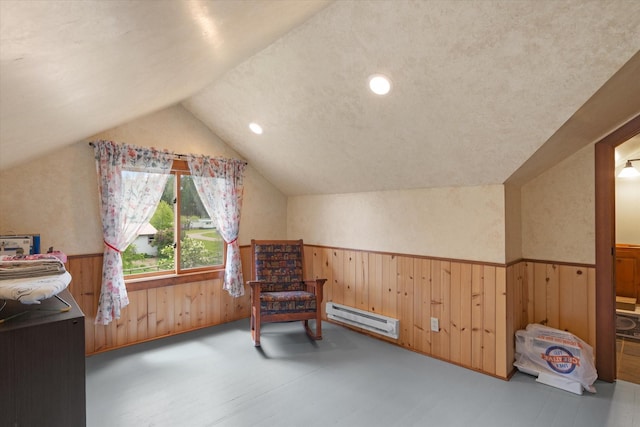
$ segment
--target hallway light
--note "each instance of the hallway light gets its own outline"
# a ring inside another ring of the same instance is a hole
[[[636,161],[640,161],[640,159],[630,159],[626,162],[625,166],[618,175],[619,178],[623,178],[634,177],[640,176],[640,172],[636,169],[633,166],[631,162]]]

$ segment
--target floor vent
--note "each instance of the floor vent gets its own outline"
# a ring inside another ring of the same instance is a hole
[[[332,320],[367,330],[379,334],[396,339],[399,337],[399,320],[385,316],[342,305],[331,302],[327,302],[326,307],[327,317]]]

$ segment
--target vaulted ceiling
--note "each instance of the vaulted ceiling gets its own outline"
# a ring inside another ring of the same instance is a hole
[[[0,2],[0,168],[11,167],[169,105],[181,104],[286,194],[340,193],[444,186],[501,184],[525,169],[530,175],[565,157],[640,112],[640,2],[625,0],[585,2],[581,0],[411,1],[302,1],[298,0],[74,2],[5,0]],[[386,96],[373,95],[366,86],[369,75],[383,73],[392,79],[392,92]],[[249,122],[261,123],[265,133],[257,136],[249,131]]]

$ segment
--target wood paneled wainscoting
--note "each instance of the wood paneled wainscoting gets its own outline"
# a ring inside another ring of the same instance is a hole
[[[528,323],[541,323],[556,328],[570,331],[595,347],[595,270],[594,266],[572,265],[541,261],[521,261],[506,265],[305,245],[305,270],[317,278],[328,278],[324,291],[324,302],[330,301],[400,319],[401,332],[398,340],[363,332],[411,350],[500,378],[508,378],[513,371],[515,331],[525,328]],[[107,326],[94,324],[101,283],[102,254],[96,255],[69,256],[67,267],[73,278],[69,289],[85,314],[86,351],[87,355],[183,332],[249,317],[249,291],[241,298],[230,297],[222,288],[222,275],[212,278],[174,278],[128,285],[130,304],[123,311],[120,319]],[[245,281],[251,278],[251,248],[243,245],[241,252]],[[435,333],[430,330],[430,317],[438,318],[440,330]]]
[[[103,254],[68,256],[67,268],[72,276],[72,281],[69,286],[70,291],[85,315],[85,348],[88,355],[204,327],[215,325],[249,317],[249,291],[244,297],[234,298],[222,289],[222,273],[203,279],[203,275],[195,275],[191,277],[169,278],[136,283],[127,285],[130,304],[123,309],[120,319],[106,326],[94,324],[100,292]],[[241,253],[245,278],[250,276],[250,248],[242,247]]]
[[[596,283],[595,266],[558,263],[539,261],[523,261],[513,267],[524,268],[525,280],[524,287],[527,304],[526,314],[528,323],[538,323],[558,329],[570,332],[582,339],[595,349],[596,343]]]
[[[511,264],[507,267],[507,279],[508,299],[513,302],[512,319],[507,320],[507,325],[513,325],[512,330],[524,329],[529,323],[536,323],[573,333],[593,347],[595,355],[596,335],[595,266],[589,265],[558,263],[547,261],[522,261]],[[510,331],[510,339],[508,360],[514,360],[513,336]]]
[[[595,268],[591,266],[562,264],[542,261],[520,261],[506,265],[362,251],[306,245],[305,252],[306,269],[313,272],[313,276],[327,278],[325,286],[325,300],[400,319],[401,334],[397,340],[360,331],[420,353],[501,378],[508,378],[514,370],[515,350],[515,332],[530,323],[541,323],[559,329],[570,331],[595,347]],[[437,333],[430,330],[430,317],[438,317],[440,329]]]
[[[332,248],[306,245],[305,250],[306,271],[312,271],[315,278],[328,278],[324,291],[326,300],[399,319],[401,331],[399,338],[395,339],[372,335],[414,351],[501,378],[507,378],[512,371],[514,320],[523,310],[516,306],[516,293],[507,290],[507,270],[506,266],[433,258]],[[430,330],[430,317],[438,318],[440,330],[436,333]]]

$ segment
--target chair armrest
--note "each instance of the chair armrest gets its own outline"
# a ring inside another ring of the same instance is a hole
[[[251,310],[257,310],[259,313],[260,307],[260,303],[261,285],[265,282],[261,281],[247,281],[246,283],[250,286],[250,290]]]
[[[260,285],[266,283],[263,281],[249,281],[245,282],[253,289],[257,289],[259,292],[260,288]]]
[[[328,279],[313,279],[309,280],[305,280],[303,281],[304,285],[309,286],[315,288],[322,288],[322,287],[327,280]]]
[[[316,295],[318,304],[322,303],[323,297],[323,286],[328,279],[313,279],[311,280],[304,280],[303,282],[306,287],[308,292],[312,292]]]

